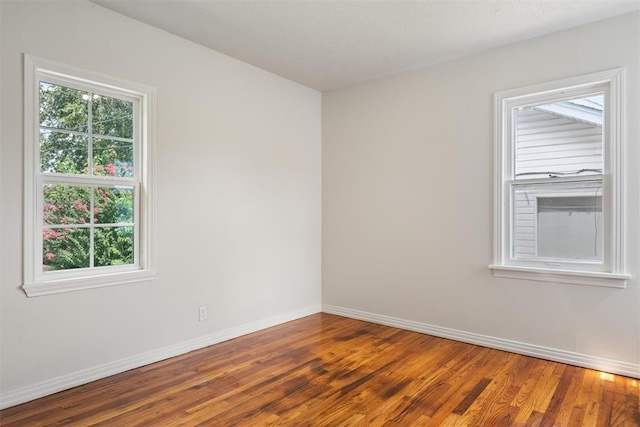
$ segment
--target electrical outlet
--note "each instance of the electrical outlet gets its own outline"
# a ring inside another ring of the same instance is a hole
[[[200,306],[199,311],[199,321],[203,321],[207,320],[207,306]]]

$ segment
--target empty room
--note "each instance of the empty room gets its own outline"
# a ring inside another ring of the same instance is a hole
[[[640,2],[636,0],[426,0],[422,1],[278,0],[0,0],[0,424],[4,426],[89,425],[128,426],[356,426],[640,426]]]

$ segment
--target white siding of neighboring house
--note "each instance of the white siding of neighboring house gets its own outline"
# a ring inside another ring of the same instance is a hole
[[[569,172],[581,169],[602,169],[602,127],[534,110],[526,109],[518,112],[517,129],[516,168],[516,174],[536,172]],[[528,177],[539,177],[534,174]]]
[[[535,110],[526,109],[518,112],[516,137],[515,174],[537,172],[570,172],[582,169],[602,169],[602,127],[590,123],[582,122]],[[514,199],[514,230],[515,235],[513,255],[519,259],[535,258],[536,254],[537,230],[537,208],[535,195],[525,192],[516,192]],[[520,178],[539,178],[545,175],[525,175]]]
[[[536,211],[537,213],[536,198],[532,196],[528,197],[527,192],[517,192],[514,197],[515,211],[514,226],[515,238],[514,257],[520,259],[528,259],[535,258],[537,252],[536,248],[537,242]]]

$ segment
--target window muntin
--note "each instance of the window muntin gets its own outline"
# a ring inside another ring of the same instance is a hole
[[[25,293],[32,296],[149,280],[154,274],[152,238],[152,176],[153,154],[150,143],[153,135],[155,89],[34,57],[25,54],[25,261]]]
[[[490,267],[496,276],[571,283],[620,287],[628,277],[624,272],[623,172],[622,165],[623,69],[618,69],[502,92],[496,94],[496,138],[494,263]]]

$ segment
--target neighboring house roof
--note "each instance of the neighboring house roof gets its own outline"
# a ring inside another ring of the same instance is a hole
[[[603,94],[591,97],[564,101],[534,107],[535,110],[541,111],[569,119],[597,126],[602,128],[603,122]]]

